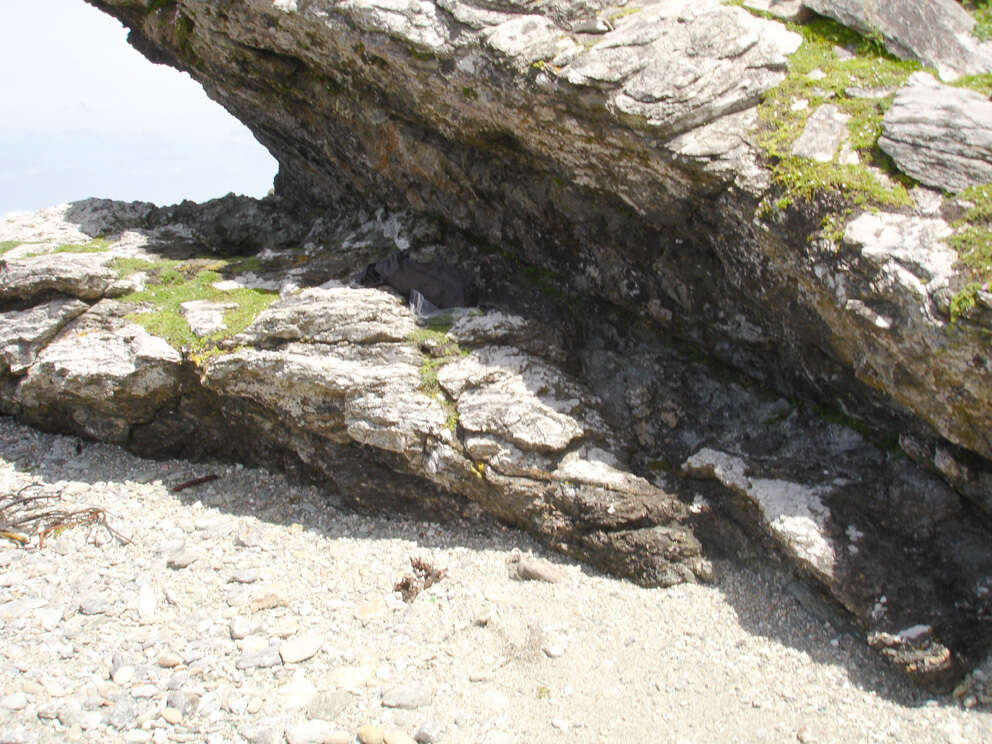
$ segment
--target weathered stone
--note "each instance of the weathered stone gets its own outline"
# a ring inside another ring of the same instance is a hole
[[[810,16],[810,11],[801,0],[744,0],[744,6],[752,9],[770,13],[787,22],[800,22],[805,20]]]
[[[975,21],[953,0],[891,0],[881,3],[870,0],[803,0],[803,4],[820,14],[831,17],[863,34],[880,34],[889,51],[903,59],[914,59],[937,68],[944,77],[953,78],[963,74],[974,74],[992,71],[992,45],[980,44],[970,33]]]
[[[20,259],[0,259],[0,298],[29,298],[46,293],[56,292],[85,300],[97,300],[108,294],[118,281],[117,273],[106,265],[114,258],[108,253],[56,253]]]
[[[236,303],[224,303],[205,300],[196,300],[180,304],[182,315],[189,325],[192,332],[199,337],[205,337],[222,330],[226,327],[224,320],[224,314],[228,311],[238,307]]]
[[[891,156],[899,169],[927,185],[949,191],[955,191],[992,181],[992,102],[978,92],[941,84],[925,72],[916,72],[899,91],[883,119],[883,133],[878,145]]]
[[[39,351],[70,321],[88,308],[87,304],[78,300],[66,299],[58,299],[26,310],[0,313],[0,357],[9,372],[14,375],[21,375],[33,364]]]
[[[817,108],[810,116],[803,131],[793,144],[792,154],[812,159],[818,162],[829,162],[834,159],[841,144],[847,137],[847,126],[850,116],[841,112],[834,104],[824,104]]]

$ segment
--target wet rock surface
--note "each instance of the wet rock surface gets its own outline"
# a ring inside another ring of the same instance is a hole
[[[156,314],[148,302],[103,298],[59,326],[19,367],[8,366],[0,392],[8,411],[37,426],[124,445],[143,454],[216,456],[289,469],[333,489],[350,508],[477,519],[482,513],[528,531],[546,545],[649,587],[719,579],[712,562],[722,555],[780,556],[833,602],[834,612],[915,680],[939,690],[951,689],[988,656],[992,546],[977,503],[955,491],[980,493],[983,471],[967,458],[905,438],[905,458],[897,442],[853,429],[842,414],[784,398],[735,371],[704,361],[615,306],[587,304],[584,314],[548,301],[547,286],[528,287],[505,256],[475,253],[482,295],[503,301],[419,316],[393,291],[352,286],[345,257],[318,245],[329,239],[361,256],[391,241],[430,261],[437,232],[419,219],[381,214],[370,220],[316,218],[298,230],[313,246],[259,253],[251,267],[254,284],[281,287],[244,327],[204,349],[170,344],[141,325]],[[106,258],[172,256],[176,266],[194,269],[171,279],[180,288],[214,282],[215,259],[195,255],[196,223],[169,223],[154,208],[108,241]],[[313,633],[291,646],[252,643],[240,650],[235,666],[243,670],[272,668],[321,647]],[[128,220],[136,206],[86,201],[51,213],[53,236],[79,215],[103,224]],[[189,545],[164,544],[162,564],[177,574],[200,570],[211,558]],[[922,276],[921,258],[897,240],[876,264],[898,276]],[[258,576],[240,565],[223,576],[231,587],[255,587]],[[285,605],[289,597],[259,593],[255,613]],[[355,615],[371,621],[386,607],[369,601]],[[253,628],[231,623],[229,635],[249,638]],[[850,243],[875,228],[852,223]],[[915,464],[914,460],[942,470],[946,482]],[[235,199],[227,205],[243,215],[252,207]],[[37,311],[50,316],[52,300],[44,300]],[[272,203],[254,209],[271,217]],[[219,256],[231,246],[210,243]],[[908,233],[933,235],[917,224]],[[246,283],[241,272],[223,281]],[[879,215],[876,220],[919,218]],[[5,258],[18,262],[17,246]]]

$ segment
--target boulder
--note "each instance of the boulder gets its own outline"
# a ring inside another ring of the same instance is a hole
[[[882,3],[871,0],[802,0],[805,6],[822,15],[828,16],[865,35],[879,35],[889,51],[902,59],[914,59],[938,69],[942,78],[951,79],[964,75],[992,72],[992,45],[980,42],[969,34],[975,21],[955,0],[888,0]]]
[[[912,75],[905,86],[900,89],[883,119],[883,133],[878,144],[893,160],[900,170],[929,186],[952,192],[971,186],[992,182],[992,103],[984,96],[974,91],[941,84],[927,73],[917,72]]]
[[[0,366],[0,372],[4,372],[17,376],[23,375],[34,362],[39,351],[70,321],[88,309],[88,305],[82,301],[71,299],[57,299],[30,308],[26,310],[0,313],[0,357],[6,369]]]

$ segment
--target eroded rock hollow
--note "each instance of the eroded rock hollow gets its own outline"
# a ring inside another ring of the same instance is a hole
[[[167,208],[93,201],[3,223],[1,238],[12,242],[0,265],[2,409],[33,423],[156,452],[216,454],[270,464],[300,463],[358,503],[442,511],[485,510],[568,553],[648,585],[711,578],[707,550],[738,555],[769,546],[855,619],[871,644],[920,682],[947,690],[987,657],[992,636],[992,378],[989,372],[990,299],[987,284],[961,261],[952,241],[975,203],[940,190],[982,187],[992,158],[988,102],[971,91],[941,99],[966,110],[975,136],[938,138],[929,151],[914,129],[914,96],[941,95],[950,77],[984,68],[988,45],[959,38],[968,64],[897,50],[904,63],[794,3],[748,3],[806,21],[800,26],[713,0],[665,0],[621,7],[603,1],[251,0],[243,2],[87,0],[129,26],[131,43],[151,60],[186,70],[253,131],[281,164],[274,195],[260,203],[236,198]],[[405,293],[356,281],[362,269],[398,250],[420,267],[451,267],[479,297],[473,307],[411,308]],[[65,243],[92,246],[90,252],[59,251]]]

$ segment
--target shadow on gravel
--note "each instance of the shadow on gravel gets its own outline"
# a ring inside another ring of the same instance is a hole
[[[444,522],[455,529],[439,531],[421,514],[371,514],[350,509],[339,495],[294,476],[289,481],[306,489],[310,498],[287,502],[284,493],[258,489],[248,468],[227,472],[231,465],[213,460],[199,462],[141,459],[114,446],[61,435],[53,436],[48,446],[44,434],[13,423],[12,419],[0,417],[0,456],[34,478],[53,487],[62,479],[93,484],[119,482],[124,489],[129,482],[160,482],[171,489],[202,477],[224,473],[220,491],[243,490],[244,497],[225,501],[211,486],[214,480],[189,485],[174,495],[187,506],[197,503],[240,517],[249,516],[276,524],[297,524],[326,538],[363,537],[412,540],[424,549],[462,547],[470,550],[510,545],[561,565],[576,565],[568,557],[552,554],[525,533],[501,524],[481,513]],[[842,667],[852,686],[905,707],[957,705],[949,696],[935,696],[911,684],[866,647],[861,633],[819,598],[809,596],[803,584],[765,558],[749,556],[750,567],[727,559],[716,560],[717,580],[714,587],[734,611],[738,622],[747,633],[765,638],[808,655],[814,663]],[[375,517],[373,526],[357,535],[343,532],[340,516],[357,513]],[[130,527],[108,512],[109,524],[127,535]],[[604,575],[588,565],[580,567],[589,576]],[[98,463],[97,467],[84,468],[83,463]],[[802,699],[802,689],[793,690]]]

